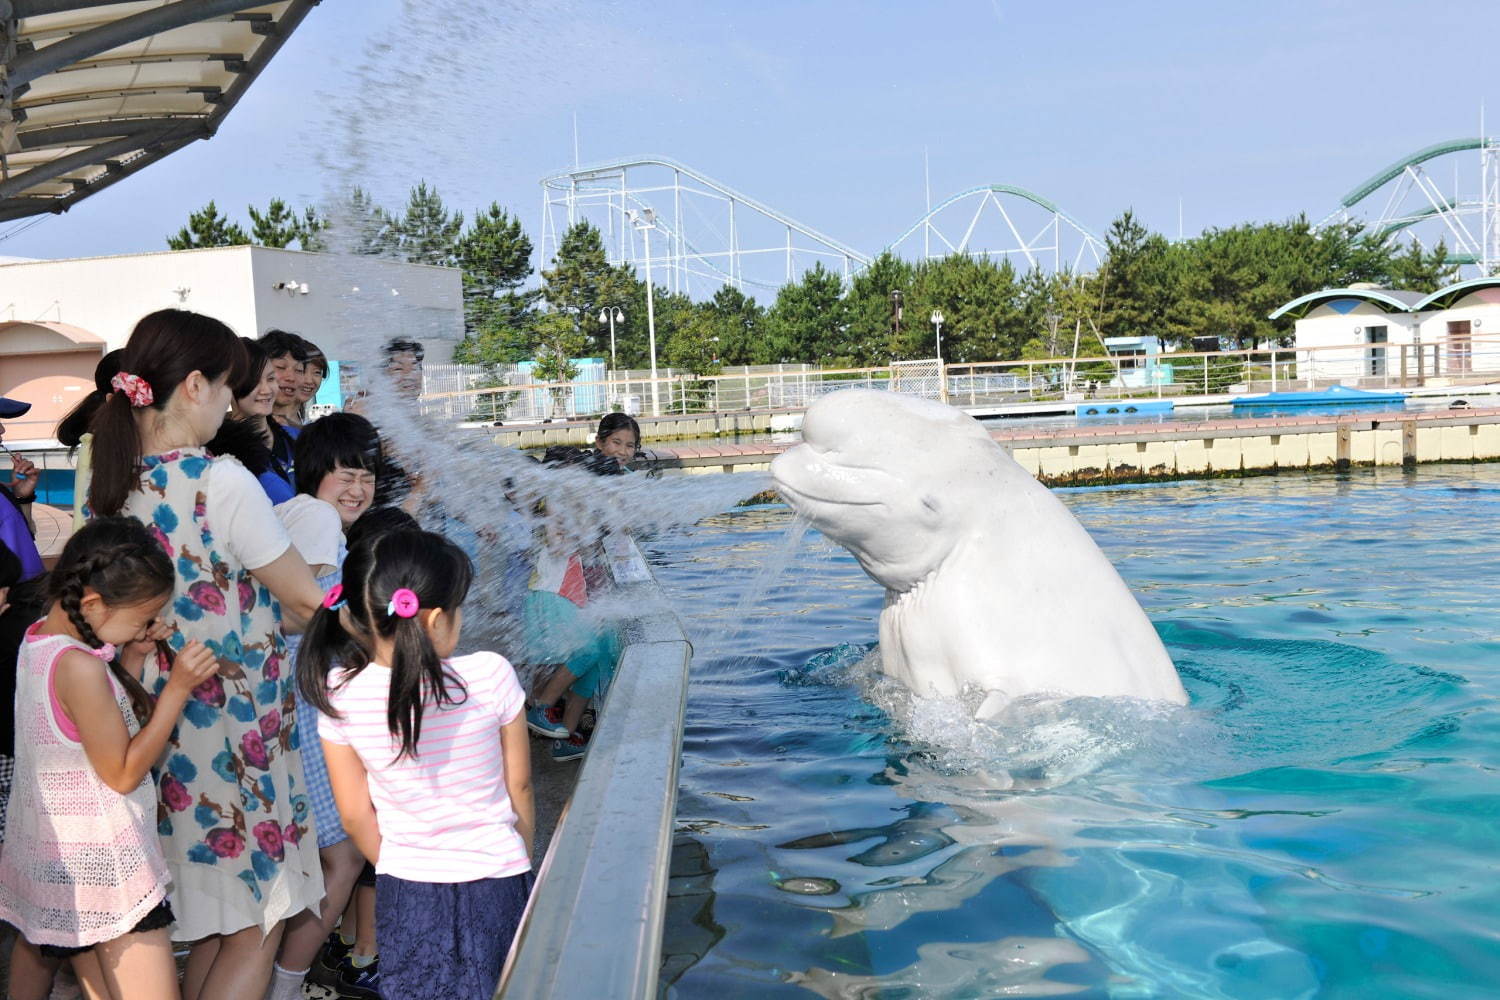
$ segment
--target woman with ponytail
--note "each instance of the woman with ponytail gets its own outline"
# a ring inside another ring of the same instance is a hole
[[[247,369],[244,346],[226,325],[205,315],[166,309],[141,319],[129,339],[112,394],[93,419],[94,469],[88,497],[92,516],[126,513],[139,518],[164,550],[175,573],[166,615],[174,626],[173,649],[198,639],[218,657],[219,673],[195,691],[169,740],[158,829],[174,886],[175,940],[192,943],[184,980],[186,1000],[260,1000],[266,990],[285,919],[308,908],[317,909],[323,886],[314,828],[304,790],[292,678],[280,626],[296,627],[316,611],[322,596],[305,561],[296,553],[256,479],[233,457],[213,458],[203,446],[215,436]],[[143,679],[148,689],[162,692],[170,677],[148,662]]]
[[[51,958],[70,957],[89,995],[121,1000],[154,1000],[179,996],[168,928],[174,919],[166,898],[170,878],[156,834],[157,796],[150,774],[194,689],[214,675],[217,663],[203,643],[188,643],[161,672],[166,678],[155,704],[135,676],[165,631],[157,621],[173,591],[173,567],[151,534],[133,517],[95,520],[70,539],[50,579],[48,614],[27,631],[17,661],[17,749],[15,783],[8,813],[6,848],[0,855],[0,919],[17,927],[27,942]]]
[[[72,529],[75,533],[83,526],[84,516],[82,499],[86,493],[91,471],[92,439],[89,427],[94,415],[113,391],[111,381],[120,370],[123,349],[117,349],[104,355],[96,366],[94,376],[95,388],[60,421],[55,431],[56,439],[76,454],[74,477],[74,490],[75,504]]]
[[[298,665],[301,692],[320,710],[320,734],[330,780],[344,828],[377,870],[375,922],[382,955],[379,991],[384,1000],[425,1000],[432,997],[487,997],[492,995],[530,890],[530,854],[534,815],[523,691],[509,662],[492,651],[455,657],[472,566],[467,556],[445,537],[421,531],[397,530],[355,545],[345,561],[342,586],[330,591],[303,640]]]

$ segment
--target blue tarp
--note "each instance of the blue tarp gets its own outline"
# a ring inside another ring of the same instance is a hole
[[[1238,397],[1232,400],[1232,406],[1239,408],[1341,406],[1356,404],[1390,405],[1404,403],[1406,394],[1398,392],[1366,391],[1343,386],[1335,386],[1325,390],[1271,393],[1257,396]]]

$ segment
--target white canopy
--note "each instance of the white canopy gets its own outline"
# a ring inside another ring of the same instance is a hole
[[[285,0],[273,3],[237,0],[0,0],[0,222],[41,213],[65,211],[83,198],[198,139],[209,137],[317,0]]]

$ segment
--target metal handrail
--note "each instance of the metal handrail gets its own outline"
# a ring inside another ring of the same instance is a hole
[[[665,609],[624,623],[621,636],[623,651],[569,803],[551,841],[495,997],[543,1000],[654,998],[657,990],[691,649],[677,617]],[[631,606],[665,608],[665,602],[634,543],[614,568],[619,596]]]

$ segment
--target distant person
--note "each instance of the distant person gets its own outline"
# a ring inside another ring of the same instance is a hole
[[[245,374],[235,386],[229,416],[206,447],[213,455],[230,455],[237,459],[254,475],[273,505],[289,501],[296,493],[292,469],[294,461],[284,461],[278,454],[288,454],[292,443],[287,431],[271,417],[279,388],[276,372],[260,341],[240,337],[248,358]]]
[[[621,472],[628,471],[640,452],[641,434],[639,425],[635,418],[623,412],[611,412],[601,419],[596,434],[594,452],[603,458],[613,461]]]
[[[329,372],[329,363],[323,352],[310,342],[306,342],[308,351],[297,393],[298,406],[293,420],[289,421],[289,426],[303,427],[308,421],[308,411]]]
[[[89,427],[95,413],[113,391],[112,380],[119,372],[123,349],[117,349],[104,355],[96,366],[94,374],[94,388],[58,424],[54,435],[58,441],[75,453],[73,532],[83,527],[85,502],[91,468],[92,436]]]
[[[48,613],[26,633],[17,664],[18,749],[14,786],[7,812],[7,843],[0,855],[0,914],[47,958],[69,958],[88,995],[125,1000],[159,1000],[181,996],[168,930],[175,918],[166,897],[171,878],[157,835],[157,790],[151,774],[195,688],[215,675],[219,663],[206,645],[195,641],[178,650],[154,703],[135,676],[147,656],[156,656],[156,640],[171,632],[156,621],[173,592],[174,567],[153,536],[133,517],[94,519],[68,542],[52,575]],[[167,772],[167,795],[186,794]]]
[[[275,371],[277,386],[272,418],[274,422],[286,429],[290,439],[294,439],[301,424],[292,425],[299,410],[300,383],[304,374],[310,345],[304,338],[287,331],[272,329],[258,339]],[[285,454],[277,454],[289,467],[293,460],[288,442]]]
[[[35,542],[36,529],[32,509],[40,476],[33,462],[21,455],[11,452],[0,443],[0,448],[6,451],[12,467],[12,479],[9,485],[0,484],[0,542],[10,549],[21,562],[23,581],[39,576],[45,569]],[[0,420],[14,419],[27,413],[31,408],[31,403],[0,396]],[[0,441],[5,437],[5,425],[0,422]]]
[[[481,652],[454,658],[473,564],[461,550],[439,534],[399,530],[353,548],[345,564],[343,583],[313,620],[303,643],[302,676],[327,680],[309,691],[322,713],[319,730],[343,825],[377,869],[376,916],[382,953],[380,993],[386,1000],[425,1000],[436,997],[491,997],[529,895],[534,812],[523,692],[511,665],[497,653]]]

